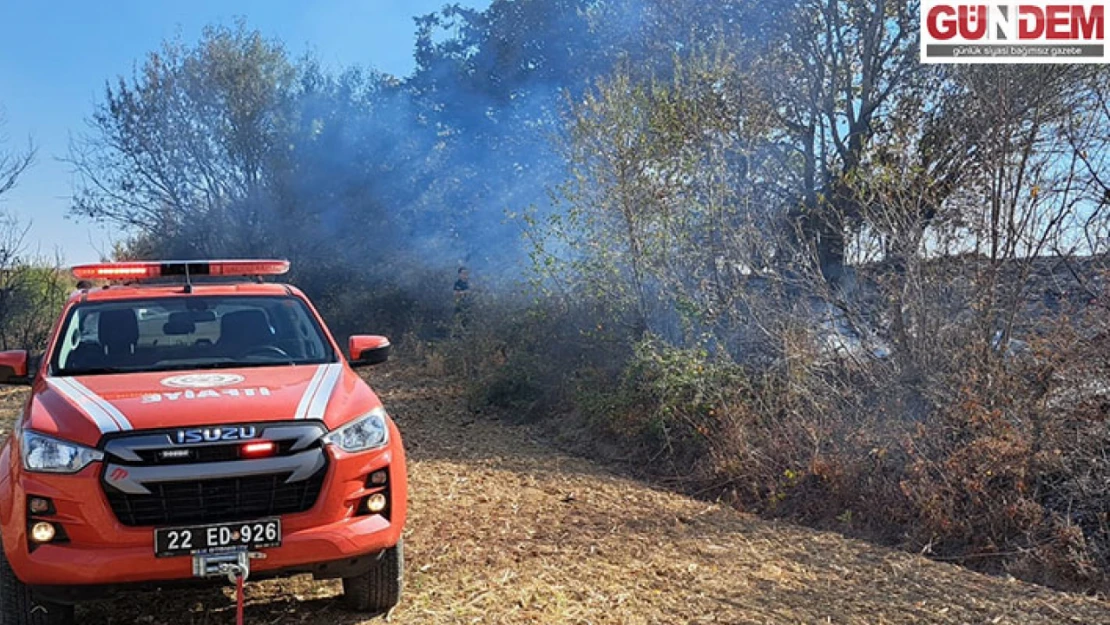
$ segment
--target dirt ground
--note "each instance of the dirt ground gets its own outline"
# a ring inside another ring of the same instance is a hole
[[[590,462],[561,454],[535,439],[531,430],[471,415],[465,408],[460,387],[392,363],[368,376],[402,429],[410,456],[410,513],[406,534],[406,587],[402,603],[389,620],[401,624],[474,623],[563,623],[898,624],[903,623],[1000,624],[1069,623],[1110,625],[1110,604],[1090,598],[1065,594],[1021,582],[988,576],[830,534],[758,519],[621,478]],[[234,623],[231,595],[225,590],[133,594],[79,608],[78,621],[84,625]],[[247,622],[254,624],[349,625],[379,621],[345,612],[336,600],[340,584],[302,578],[248,584]],[[18,408],[19,392],[0,391],[0,409],[5,434]]]

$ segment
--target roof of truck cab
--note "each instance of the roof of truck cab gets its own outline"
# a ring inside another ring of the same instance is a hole
[[[77,300],[93,302],[112,301],[146,298],[212,296],[226,295],[231,296],[242,296],[261,295],[277,296],[291,294],[302,295],[300,291],[294,287],[281,283],[236,282],[234,283],[193,283],[191,293],[184,292],[184,283],[173,283],[147,284],[139,283],[115,285],[78,291],[71,295],[70,300]]]

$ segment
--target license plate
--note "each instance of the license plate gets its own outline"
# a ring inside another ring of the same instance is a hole
[[[164,557],[235,552],[280,546],[282,538],[280,518],[254,521],[155,529],[155,553],[156,557]]]

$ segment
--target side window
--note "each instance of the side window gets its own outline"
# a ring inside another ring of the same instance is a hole
[[[304,337],[299,329],[296,303],[291,300],[284,300],[279,304],[269,307],[268,312],[273,323],[278,339],[278,343],[281,348],[292,356],[297,358],[316,357],[309,348]]]
[[[64,368],[74,350],[83,342],[96,342],[96,315],[79,312],[71,316],[61,335],[59,357],[59,365]]]
[[[319,359],[324,357],[325,348],[314,328],[303,305],[295,299],[290,298],[282,301],[280,305],[270,309],[271,317],[280,338],[281,347],[295,357],[311,359]]]
[[[83,312],[78,315],[80,317],[79,324],[80,331],[79,342],[94,342],[98,340],[97,331],[98,333],[98,326],[99,312]]]
[[[311,358],[319,358],[323,356],[323,349],[316,337],[311,335],[305,322],[301,321],[296,326],[306,348],[307,356]]]
[[[323,346],[320,342],[319,338],[314,331],[310,330],[310,324],[303,307],[291,302],[288,308],[291,324],[298,339],[303,347],[305,357],[314,359],[323,357]]]

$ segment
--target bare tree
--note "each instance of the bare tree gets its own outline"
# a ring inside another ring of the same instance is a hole
[[[26,256],[26,236],[30,227],[0,205],[0,349],[27,348],[36,347],[45,341],[51,315],[44,312],[60,303],[61,281],[56,271],[47,267],[35,268]],[[18,184],[20,178],[34,162],[37,150],[30,139],[24,149],[7,148],[8,137],[3,134],[4,119],[0,114],[0,200]]]
[[[5,118],[2,110],[0,110],[0,198],[13,189],[21,176],[34,162],[37,149],[29,139],[26,147],[21,150],[5,148],[9,138],[4,134]]]

